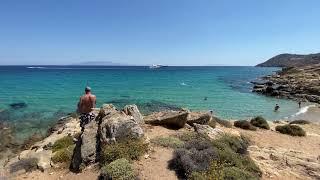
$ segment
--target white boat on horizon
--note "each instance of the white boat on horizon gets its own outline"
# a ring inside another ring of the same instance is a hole
[[[148,67],[151,69],[158,69],[164,67],[168,67],[160,64],[154,64]]]

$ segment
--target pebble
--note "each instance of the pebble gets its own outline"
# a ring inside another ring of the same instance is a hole
[[[143,156],[145,157],[143,158],[148,159],[150,155],[148,154],[147,154]]]

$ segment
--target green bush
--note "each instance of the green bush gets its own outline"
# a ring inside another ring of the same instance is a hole
[[[268,123],[263,117],[259,116],[256,117],[252,119],[251,120],[250,122],[253,126],[269,130],[270,128],[269,124]]]
[[[230,121],[224,120],[221,119],[217,117],[213,117],[213,120],[222,126],[229,128],[232,128],[232,123]]]
[[[66,136],[58,140],[53,144],[52,148],[52,152],[55,152],[68,147],[74,144],[73,139],[73,137],[71,136]]]
[[[296,125],[294,125],[286,124],[288,125],[276,126],[275,130],[283,134],[287,134],[293,136],[305,136],[306,134],[306,132],[300,127]]]
[[[223,169],[223,173],[224,177],[223,179],[234,180],[248,180],[248,179],[252,180],[256,179],[260,179],[259,177],[255,176],[247,171],[246,170],[235,167],[226,167]]]
[[[123,158],[130,160],[138,160],[141,156],[147,152],[148,148],[148,146],[143,140],[139,139],[140,140],[132,139],[128,139],[130,140],[126,140],[120,141],[114,144],[106,145],[102,147],[101,158],[102,164],[107,164],[118,159]]]
[[[70,162],[72,158],[73,152],[75,145],[71,145],[66,148],[61,149],[55,152],[54,156],[52,158],[52,162],[57,163],[66,163]]]
[[[247,149],[249,145],[249,140],[246,138],[242,136],[243,137],[239,138],[235,136],[227,135],[225,135],[220,138],[212,142],[215,147],[221,150],[226,149],[226,147],[231,149],[233,151],[240,154],[245,154],[247,153]]]
[[[302,125],[304,124],[308,124],[312,123],[306,120],[295,120],[293,121],[292,121],[288,124],[302,124]]]
[[[109,164],[102,167],[101,170],[101,174],[99,178],[100,179],[107,179],[124,180],[131,180],[136,178],[136,175],[132,166],[129,162],[129,161],[123,158],[122,158],[114,161]]]
[[[156,137],[158,138],[151,139],[151,142],[157,145],[164,146],[162,147],[178,148],[183,146],[184,144],[185,143],[178,138],[176,137]]]
[[[256,127],[255,127],[249,122],[245,120],[239,120],[241,121],[236,121],[234,122],[234,126],[239,128],[247,130],[251,130],[255,131],[256,129]]]
[[[220,163],[216,161],[212,161],[212,162],[208,170],[207,171],[197,172],[192,172],[190,176],[187,178],[190,180],[220,180],[224,179],[223,168]]]

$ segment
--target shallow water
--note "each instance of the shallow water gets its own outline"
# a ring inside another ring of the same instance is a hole
[[[248,118],[259,114],[270,120],[287,117],[298,112],[297,103],[289,100],[283,100],[262,96],[250,92],[252,86],[249,82],[255,80],[259,77],[275,72],[276,68],[236,67],[170,67],[161,69],[151,70],[147,67],[110,67],[88,66],[55,66],[37,67],[15,66],[0,66],[0,117],[0,121],[10,122],[16,129],[16,136],[20,138],[26,137],[32,133],[38,131],[42,132],[60,117],[75,110],[77,102],[87,83],[91,86],[98,99],[98,106],[104,103],[113,103],[120,107],[125,105],[134,103],[138,105],[142,112],[148,113],[152,111],[184,107],[194,110],[212,110],[219,116],[223,118],[238,119]],[[27,107],[14,108],[10,107],[10,103],[25,103]],[[274,112],[273,107],[277,102],[281,107],[279,112]]]

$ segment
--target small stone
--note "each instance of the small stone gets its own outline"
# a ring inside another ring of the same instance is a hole
[[[50,173],[49,174],[49,175],[53,175],[53,172],[52,172]]]
[[[146,159],[148,159],[150,155],[149,154],[145,154],[144,157]]]

